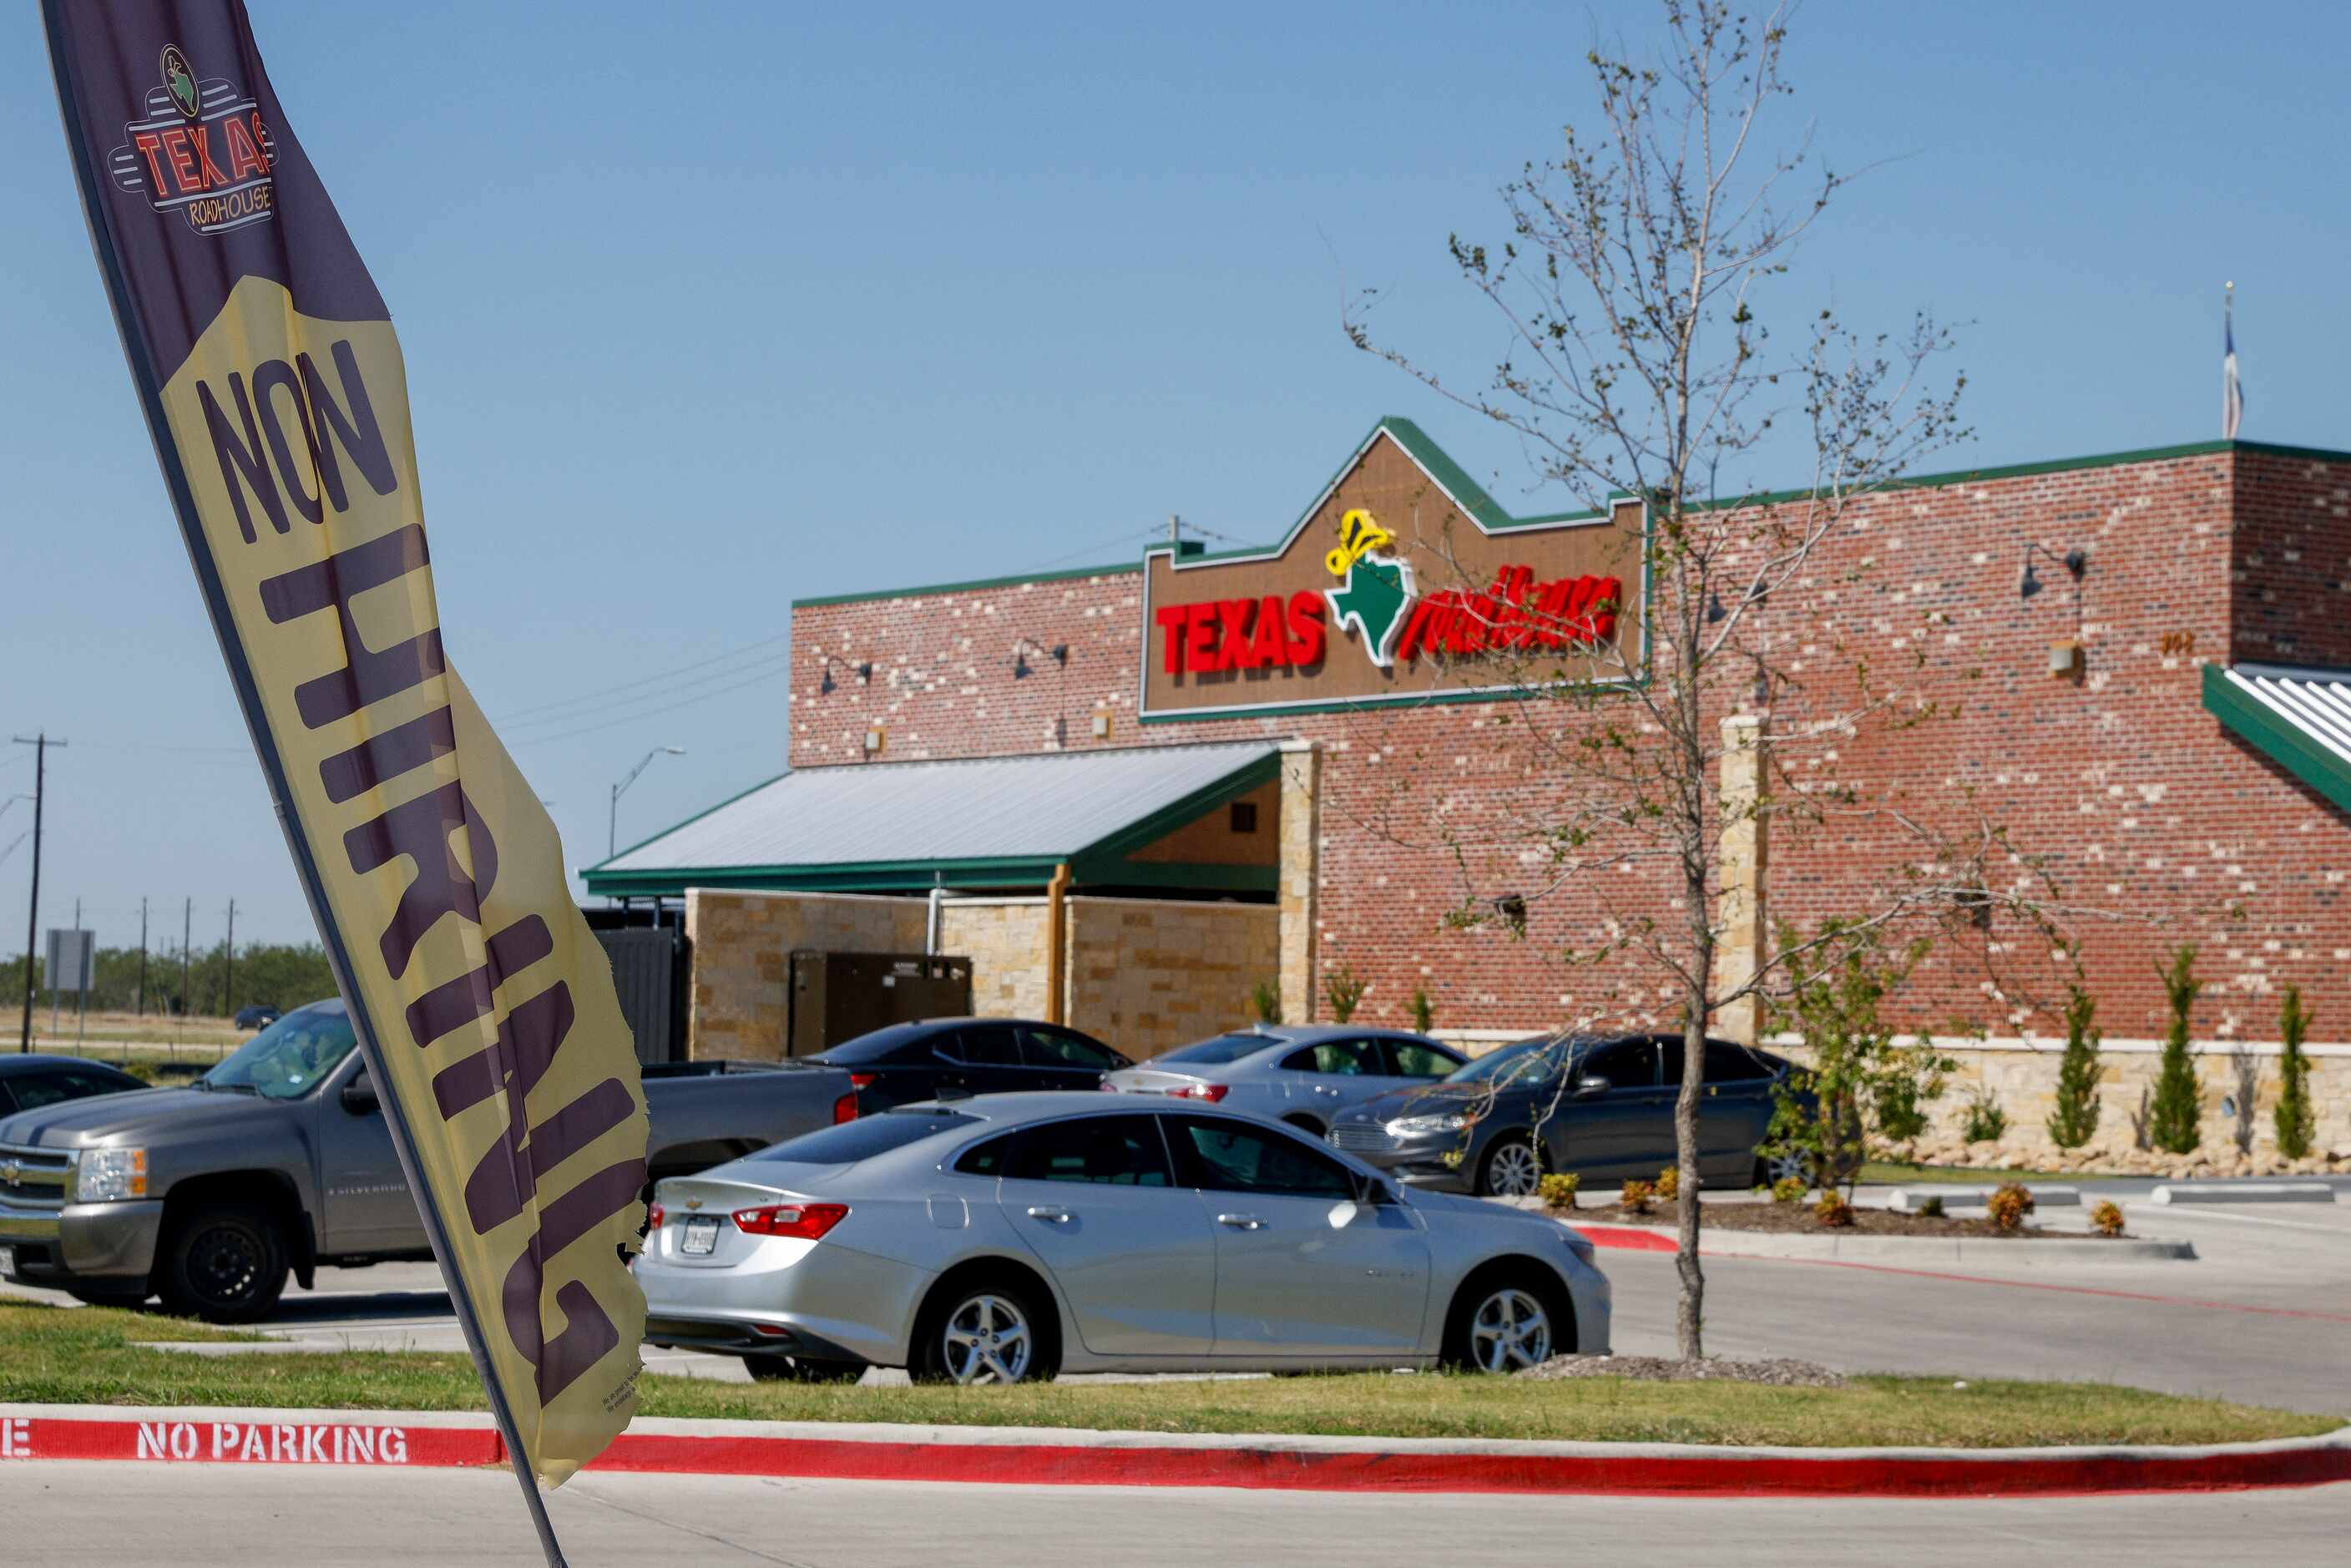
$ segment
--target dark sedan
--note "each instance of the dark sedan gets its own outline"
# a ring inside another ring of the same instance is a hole
[[[104,1063],[68,1056],[42,1054],[0,1055],[0,1115],[37,1109],[58,1103],[148,1087],[141,1080]]]
[[[955,1018],[892,1025],[850,1040],[807,1060],[850,1070],[861,1116],[946,1094],[975,1094],[1045,1090],[1098,1090],[1105,1073],[1129,1067],[1129,1060],[1099,1041],[1065,1026],[1019,1019]]]
[[[275,1022],[283,1016],[280,1009],[272,1004],[255,1003],[238,1010],[233,1019],[234,1026],[242,1030],[258,1030]]]
[[[1544,1172],[1572,1172],[1592,1182],[1651,1176],[1676,1158],[1672,1113],[1680,1087],[1684,1042],[1679,1035],[1626,1035],[1603,1038],[1535,1039],[1491,1051],[1436,1085],[1388,1093],[1341,1113],[1329,1133],[1329,1143],[1411,1183],[1489,1197],[1532,1194]],[[1802,1173],[1795,1160],[1766,1160],[1757,1152],[1774,1110],[1773,1086],[1791,1070],[1787,1061],[1763,1050],[1708,1040],[1699,1113],[1700,1176],[1708,1186],[1738,1186]]]

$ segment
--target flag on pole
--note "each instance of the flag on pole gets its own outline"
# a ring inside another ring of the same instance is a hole
[[[402,1164],[553,1561],[558,1558],[531,1477],[557,1485],[604,1448],[632,1415],[645,1304],[623,1260],[640,1228],[647,1127],[635,1054],[604,956],[570,898],[555,827],[444,655],[400,347],[381,299],[273,91],[240,0],[43,0],[53,71],[93,245],[197,581]],[[523,615],[538,584],[503,584]]]
[[[2226,285],[2224,312],[2223,409],[2223,439],[2234,441],[2238,436],[2244,403],[2233,337],[2233,281]]]

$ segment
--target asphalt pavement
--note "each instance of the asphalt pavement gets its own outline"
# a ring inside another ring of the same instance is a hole
[[[923,1484],[585,1474],[549,1496],[550,1513],[572,1568],[674,1563],[879,1568],[1017,1563],[1033,1568],[1289,1562],[1343,1561],[1354,1568],[1454,1563],[1737,1563],[1741,1568],[1834,1568],[1843,1564],[1977,1567],[1989,1561],[2163,1568],[2259,1560],[2269,1568],[2339,1563],[2351,1485],[2287,1492],[2001,1501],[1646,1500]],[[263,1561],[338,1568],[429,1561],[437,1568],[528,1568],[541,1560],[508,1473],[30,1462],[0,1467],[0,1508],[9,1521],[9,1560],[56,1568],[165,1562],[191,1568],[241,1568]]]

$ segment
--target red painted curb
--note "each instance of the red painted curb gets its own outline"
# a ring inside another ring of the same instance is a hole
[[[1602,1225],[1576,1225],[1574,1228],[1593,1242],[1595,1248],[1670,1253],[1677,1250],[1677,1244],[1674,1238],[1642,1229]]]
[[[699,1436],[624,1433],[590,1469],[608,1471],[885,1480],[1411,1492],[1715,1497],[2018,1497],[2300,1487],[2351,1480],[2351,1444],[2324,1437],[2301,1446],[2152,1452],[1867,1456],[1762,1453],[1582,1455],[1300,1449],[1274,1446],[1154,1447],[863,1440],[792,1436]],[[142,1420],[133,1411],[113,1417],[0,1416],[0,1460],[43,1458],[246,1464],[473,1468],[505,1464],[504,1448],[490,1427],[402,1427],[394,1416],[377,1422],[254,1423],[229,1410],[218,1418]]]

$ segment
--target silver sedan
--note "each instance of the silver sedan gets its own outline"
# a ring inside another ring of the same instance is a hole
[[[1338,1113],[1378,1095],[1429,1085],[1453,1073],[1468,1061],[1460,1053],[1430,1039],[1401,1030],[1341,1025],[1295,1026],[1259,1024],[1172,1050],[1134,1066],[1105,1073],[1099,1087],[1106,1091],[1161,1094],[1221,1105],[1283,1121],[1318,1137],[1325,1134]]]
[[[756,1375],[815,1381],[854,1377],[869,1364],[904,1366],[919,1380],[1011,1384],[1072,1371],[1369,1369],[1445,1364],[1499,1372],[1608,1347],[1611,1291],[1583,1236],[1552,1219],[1468,1197],[1407,1189],[1286,1127],[1209,1107],[1145,1098],[1122,1103],[1078,1093],[1027,1093],[906,1107],[805,1135],[703,1174],[658,1183],[645,1249],[634,1266],[648,1300],[651,1343],[741,1355]]]

